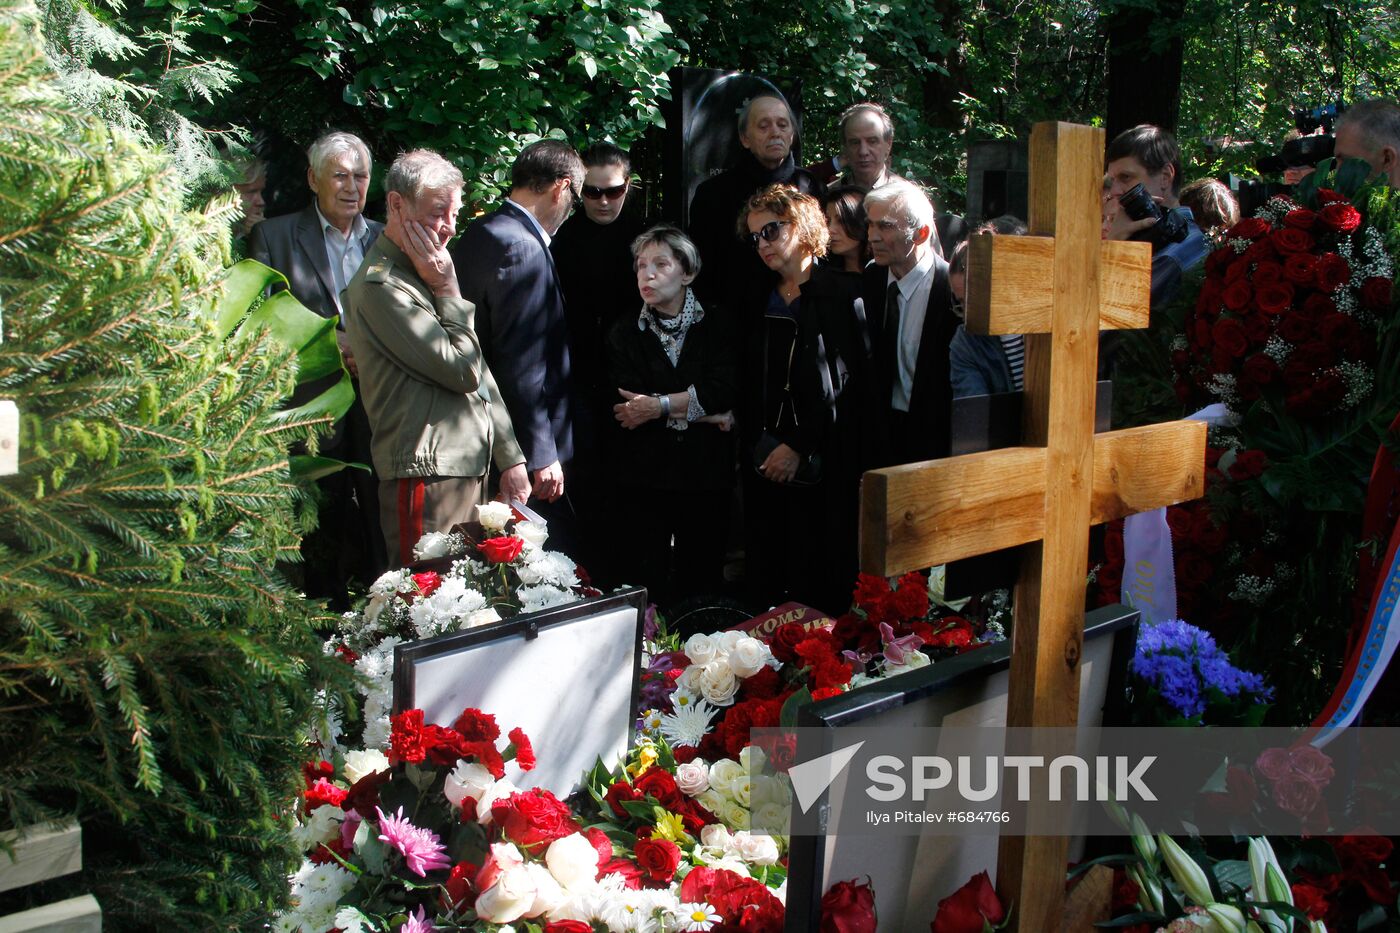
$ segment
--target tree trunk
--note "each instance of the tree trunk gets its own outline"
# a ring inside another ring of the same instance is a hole
[[[1180,27],[1185,5],[1184,0],[1158,0],[1148,7],[1115,7],[1108,15],[1106,26],[1109,50],[1106,130],[1110,140],[1124,130],[1143,123],[1153,124],[1174,133],[1178,124],[1183,58],[1183,44]]]

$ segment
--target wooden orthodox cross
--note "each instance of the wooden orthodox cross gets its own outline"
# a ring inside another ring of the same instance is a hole
[[[865,572],[887,576],[1020,545],[1027,545],[1016,588],[1007,727],[1073,727],[1077,722],[1089,525],[1198,497],[1203,492],[1205,423],[1180,421],[1093,435],[1099,328],[1146,328],[1149,317],[1151,251],[1147,243],[1100,241],[1104,130],[1063,123],[1036,124],[1030,144],[1030,237],[975,236],[970,244],[966,327],[975,334],[1026,334],[1023,446],[867,472],[862,483],[861,563]],[[1067,837],[1002,837],[996,885],[1004,901],[1016,903],[1014,915],[1036,925],[1063,914]]]

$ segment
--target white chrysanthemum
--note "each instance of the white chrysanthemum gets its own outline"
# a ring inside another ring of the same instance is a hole
[[[520,601],[522,612],[531,612],[575,601],[580,598],[571,592],[549,584],[538,584],[533,586],[524,586],[518,591],[517,595]]]
[[[333,863],[314,865],[308,861],[291,877],[291,897],[295,907],[292,914],[302,930],[324,930],[333,927],[339,899],[354,886],[357,876]]]
[[[419,561],[433,559],[464,551],[466,547],[466,540],[460,535],[455,533],[427,532],[415,545],[413,549],[414,558]]]
[[[313,810],[309,816],[299,819],[289,833],[295,845],[302,851],[312,852],[323,843],[329,842],[338,836],[345,812],[338,807],[329,805],[322,805]]]
[[[658,725],[661,734],[672,747],[681,746],[697,747],[709,730],[717,710],[702,700],[691,705],[683,706],[677,705],[672,713],[662,716]]]
[[[344,933],[374,933],[373,922],[356,908],[348,906],[340,909],[336,914],[334,920],[334,926]]]
[[[383,595],[388,596],[413,588],[410,571],[405,570],[397,570],[387,572],[379,577],[370,587],[369,592],[371,596]]]
[[[486,599],[478,590],[469,587],[466,581],[459,577],[449,576],[442,579],[441,585],[430,595],[415,600],[409,611],[411,621],[420,638],[429,638],[445,632],[457,630],[464,619],[486,606]]]
[[[568,589],[579,584],[576,574],[576,563],[560,552],[536,550],[527,555],[522,566],[517,571],[521,583],[525,585],[546,584]]]
[[[708,903],[683,903],[677,912],[676,917],[680,923],[677,929],[686,933],[694,933],[694,931],[709,931],[723,919]]]

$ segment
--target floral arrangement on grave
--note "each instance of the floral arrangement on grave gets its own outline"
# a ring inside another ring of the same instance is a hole
[[[1170,351],[1178,395],[1186,413],[1217,401],[1227,407],[1226,418],[1209,429],[1205,498],[1167,509],[1173,542],[1178,614],[1208,628],[1223,647],[1272,673],[1279,688],[1274,716],[1282,722],[1307,722],[1323,707],[1341,668],[1342,638],[1355,613],[1359,533],[1370,465],[1400,404],[1400,329],[1394,285],[1395,258],[1400,255],[1400,193],[1367,178],[1367,166],[1353,161],[1337,166],[1325,164],[1295,189],[1295,199],[1273,197],[1258,214],[1227,230],[1223,243],[1206,259],[1204,282]],[[1100,601],[1118,601],[1122,572],[1121,522],[1112,524],[1105,538],[1105,560],[1098,577]]]
[[[1208,632],[1176,619],[1142,628],[1130,666],[1129,692],[1133,722],[1138,725],[1225,726],[1259,726],[1270,707],[1273,692],[1262,676],[1239,669]]]
[[[939,901],[934,919],[930,925],[931,933],[982,933],[1004,929],[1010,923],[1010,912],[998,897],[986,871],[982,871],[973,876],[953,894]]]
[[[531,612],[597,595],[583,570],[563,553],[544,549],[548,528],[541,523],[522,520],[505,503],[480,504],[475,522],[458,526],[449,533],[428,533],[414,546],[415,565],[383,574],[370,588],[368,600],[342,617],[338,630],[325,646],[351,664],[365,680],[362,747],[384,749],[389,738],[389,713],[392,707],[392,669],[395,645],[497,622],[520,613]],[[338,711],[331,709],[316,730],[319,741],[328,749],[341,738]]]

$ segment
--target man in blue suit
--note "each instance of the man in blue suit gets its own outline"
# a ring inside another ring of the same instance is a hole
[[[551,238],[571,212],[581,191],[585,170],[579,154],[566,143],[548,138],[525,147],[512,166],[510,196],[500,208],[469,226],[451,251],[463,298],[476,305],[476,329],[527,461],[537,511],[549,522],[552,545],[578,558],[577,522],[565,488],[576,448],[590,443],[584,418],[577,419],[563,296],[549,247]]]

